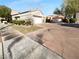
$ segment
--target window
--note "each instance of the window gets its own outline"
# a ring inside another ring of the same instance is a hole
[[[16,19],[20,18],[20,16],[16,16],[15,19],[18,20]]]

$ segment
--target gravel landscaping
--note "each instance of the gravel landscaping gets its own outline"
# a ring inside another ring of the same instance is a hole
[[[13,28],[19,31],[24,34],[35,31],[40,29],[42,28],[35,25],[31,26],[33,25],[28,26],[24,25],[12,25]]]

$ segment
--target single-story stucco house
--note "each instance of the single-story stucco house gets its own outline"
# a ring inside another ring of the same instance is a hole
[[[46,17],[48,18],[46,19],[48,19],[52,22],[61,22],[62,20],[63,18],[64,20],[64,16],[60,15],[50,15]]]
[[[15,14],[12,14],[12,20],[23,20],[32,19],[34,25],[35,24],[40,24],[45,23],[45,18],[43,14],[40,10],[29,10],[31,11],[27,11],[19,13],[15,12]]]

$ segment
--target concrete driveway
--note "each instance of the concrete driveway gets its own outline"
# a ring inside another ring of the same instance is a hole
[[[53,51],[62,56],[66,59],[79,59],[79,28],[78,28],[79,25],[76,26],[78,27],[73,26],[72,27],[70,26],[64,26],[57,24],[41,24],[43,25],[38,25],[45,28],[45,30],[39,30],[39,31],[28,34],[27,34],[30,38],[34,38],[35,39],[36,38],[35,42],[36,41],[48,48],[52,51]]]

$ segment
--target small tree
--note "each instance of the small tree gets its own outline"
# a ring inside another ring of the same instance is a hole
[[[7,22],[11,22],[12,18],[11,20],[11,9],[5,6],[0,6],[0,17],[5,18],[5,19]]]
[[[54,12],[54,14],[60,15],[61,13],[62,15],[62,11],[60,9],[56,8]]]
[[[76,18],[76,12],[79,11],[79,0],[64,0],[65,2],[64,1],[65,9],[65,14],[68,15],[73,16],[73,18]]]

